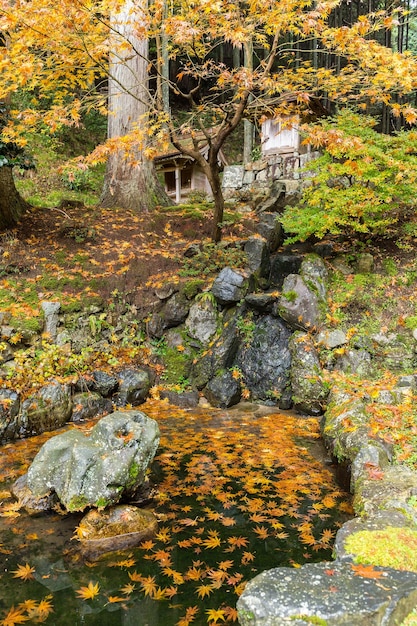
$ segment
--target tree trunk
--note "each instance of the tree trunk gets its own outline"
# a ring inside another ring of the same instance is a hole
[[[20,195],[15,186],[11,167],[4,166],[0,168],[0,230],[2,231],[15,226],[23,214],[30,206]]]
[[[113,52],[110,57],[109,80],[109,93],[108,138],[113,139],[129,135],[137,125],[146,124],[146,115],[149,109],[148,74],[148,41],[145,34],[139,38],[137,32],[141,29],[145,33],[145,29],[140,17],[145,7],[140,7],[132,0],[126,0],[120,12],[112,16],[111,23],[113,42]],[[136,210],[149,211],[158,204],[168,204],[167,197],[155,174],[153,163],[143,154],[143,145],[136,144],[135,146],[130,145],[126,151],[121,148],[109,156],[101,201],[101,205],[107,207],[117,207]]]
[[[221,240],[222,232],[222,226],[224,210],[224,198],[221,186],[221,182],[217,162],[217,160],[215,165],[208,163],[206,168],[204,168],[210,185],[213,196],[214,206],[213,224],[212,229],[211,238],[213,242],[217,243]]]

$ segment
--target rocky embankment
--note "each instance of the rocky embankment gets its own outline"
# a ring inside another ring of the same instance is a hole
[[[320,417],[325,445],[350,477],[356,517],[341,528],[335,542],[335,561],[306,565],[299,569],[279,568],[261,574],[248,584],[237,605],[241,626],[276,626],[289,623],[396,625],[417,605],[417,575],[414,568],[400,562],[392,567],[393,559],[378,553],[378,562],[369,560],[365,548],[380,543],[377,532],[386,531],[393,539],[385,551],[417,540],[417,479],[414,471],[392,462],[392,446],[372,428],[371,418],[378,409],[394,412],[406,404],[412,407],[416,396],[417,379],[412,373],[416,360],[416,339],[406,327],[401,334],[387,334],[382,330],[366,337],[352,337],[347,329],[330,324],[328,304],[328,259],[336,266],[335,252],[324,244],[307,253],[279,250],[281,235],[273,214],[264,214],[257,235],[241,243],[247,257],[247,267],[237,270],[226,266],[209,287],[201,281],[191,281],[179,287],[175,282],[155,290],[156,301],[148,320],[134,320],[134,311],[119,319],[111,329],[105,311],[88,312],[69,321],[55,303],[44,303],[45,328],[55,344],[73,352],[98,345],[101,351],[110,345],[110,337],[130,324],[141,325],[148,344],[156,348],[166,374],[172,373],[182,385],[166,384],[162,393],[172,401],[191,406],[203,396],[214,406],[229,407],[244,398]],[[23,437],[56,428],[69,420],[80,419],[130,404],[142,403],[156,379],[150,368],[138,366],[112,372],[94,370],[81,376],[72,384],[63,384],[51,379],[31,396],[22,398],[11,385],[0,390],[0,441]],[[365,379],[375,374],[378,366],[395,372],[389,385],[376,393],[334,386],[328,372],[352,373]],[[11,330],[3,323],[2,370],[14,372],[17,345],[6,340]],[[357,259],[355,272],[370,272],[369,258]],[[199,255],[199,246],[191,246],[186,255]],[[365,547],[353,540],[358,535]]]

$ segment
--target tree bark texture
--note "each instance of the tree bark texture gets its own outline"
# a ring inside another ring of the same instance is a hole
[[[6,230],[15,226],[23,214],[30,206],[20,195],[15,186],[11,167],[4,166],[0,168],[0,231]]]
[[[120,12],[112,17],[111,22],[112,35],[114,43],[113,52],[110,58],[109,79],[109,97],[108,138],[112,139],[128,135],[139,123],[147,123],[144,119],[149,109],[148,82],[148,42],[145,32],[144,25],[140,23],[140,7],[135,10],[136,3],[132,0],[126,0]],[[139,146],[126,151],[121,148],[109,156],[101,201],[101,205],[107,207],[117,207],[135,210],[148,211],[158,204],[167,204],[167,197],[156,176],[152,161],[146,158]]]

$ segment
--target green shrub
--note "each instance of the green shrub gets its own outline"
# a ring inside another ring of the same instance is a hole
[[[311,184],[305,188],[300,202],[295,207],[286,206],[281,221],[284,229],[290,235],[288,242],[303,241],[313,235],[320,239],[327,235],[394,237],[405,238],[412,236],[415,199],[415,189],[417,178],[417,131],[404,131],[392,136],[380,134],[374,130],[374,119],[343,110],[334,120],[321,122],[312,129],[310,136],[314,146],[324,151],[319,158],[308,164],[308,170],[312,173]]]

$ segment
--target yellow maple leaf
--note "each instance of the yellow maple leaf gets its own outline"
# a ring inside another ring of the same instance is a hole
[[[207,609],[206,612],[208,621],[216,624],[219,620],[224,621],[225,621],[225,614],[224,610],[218,609]]]
[[[77,590],[76,591],[78,597],[84,600],[91,599],[93,599],[98,595],[100,587],[99,588],[99,583],[94,584],[91,580],[86,588],[85,586],[84,586]]]
[[[13,572],[15,578],[19,578],[26,581],[34,578],[33,573],[35,572],[35,568],[31,567],[27,562],[25,565],[18,565],[18,569],[13,571],[12,574]]]
[[[28,616],[24,615],[22,608],[16,607],[18,608],[12,607],[11,608],[1,623],[1,626],[15,626],[16,624],[20,624],[29,620]]]

